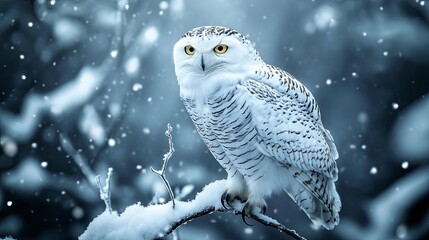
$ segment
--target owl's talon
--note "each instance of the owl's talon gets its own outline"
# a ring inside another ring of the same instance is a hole
[[[265,205],[263,205],[260,210],[260,213],[265,215],[267,208],[267,206]]]
[[[231,197],[227,192],[226,190],[222,195],[221,198],[221,203],[224,208],[228,210],[233,208],[231,204],[230,205],[231,201]]]
[[[243,208],[241,213],[243,222],[247,225],[250,226],[254,226],[250,224],[246,221],[246,216],[251,216],[253,209],[252,205],[251,205],[247,202],[246,202]]]
[[[241,213],[243,222],[247,225],[250,226],[254,226],[252,225],[247,222],[246,221],[246,213],[244,209],[243,210]]]

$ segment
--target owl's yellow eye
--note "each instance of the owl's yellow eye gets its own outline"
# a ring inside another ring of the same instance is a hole
[[[184,49],[186,54],[189,55],[194,55],[195,51],[195,48],[190,45],[186,45]]]
[[[217,45],[214,49],[215,52],[219,54],[223,54],[224,53],[228,50],[228,46],[224,44],[221,44]]]

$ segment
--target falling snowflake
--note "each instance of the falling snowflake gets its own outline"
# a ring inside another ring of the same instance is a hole
[[[108,145],[111,147],[114,147],[116,145],[116,141],[112,138],[111,137],[108,141]]]

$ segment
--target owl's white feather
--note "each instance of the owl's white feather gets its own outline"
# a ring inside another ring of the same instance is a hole
[[[228,194],[246,201],[247,210],[261,209],[265,207],[265,198],[273,192],[284,191],[299,205],[314,223],[331,229],[339,223],[340,199],[334,184],[338,177],[338,170],[335,161],[339,156],[330,132],[323,126],[318,105],[308,89],[288,73],[265,63],[251,42],[243,35],[232,29],[221,27],[204,26],[190,30],[174,46],[174,57],[175,69],[180,89],[180,95],[189,114],[203,140],[215,158],[228,173]],[[215,52],[214,48],[220,45],[228,47],[224,53]],[[185,53],[186,46],[192,46],[192,53]]]

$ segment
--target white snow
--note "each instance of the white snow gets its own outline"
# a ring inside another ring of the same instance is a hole
[[[116,144],[116,143],[115,139],[111,138],[109,139],[108,140],[108,144],[110,147],[114,147]]]
[[[138,91],[142,89],[143,89],[143,85],[139,83],[137,83],[133,84],[133,88],[132,86],[133,91],[137,92]]]
[[[326,81],[326,85],[331,85],[332,84],[332,80],[331,79],[327,79]]]
[[[213,207],[217,209],[223,208],[220,200],[221,196],[226,189],[226,180],[220,180],[209,184],[198,194],[194,200],[186,202],[176,201],[176,208],[173,210],[171,201],[165,204],[151,205],[145,207],[138,203],[127,207],[123,213],[119,214],[115,211],[110,214],[106,211],[101,214],[92,221],[86,230],[79,238],[80,240],[117,239],[139,240],[144,239],[153,239],[161,233],[170,228],[173,223],[178,221],[184,217],[203,210],[209,207]]]
[[[322,30],[328,28],[333,27],[337,24],[335,20],[336,16],[335,10],[332,6],[328,5],[323,5],[317,9],[315,14],[314,17],[314,21],[315,25],[317,28]]]
[[[112,58],[116,58],[118,54],[118,50],[112,50],[110,53],[110,54]]]
[[[169,5],[167,1],[161,1],[159,5],[159,8],[162,10],[166,10],[167,9]]]
[[[152,26],[149,27],[143,31],[139,38],[141,44],[146,47],[147,46],[154,44],[158,39],[159,35],[158,29],[156,27]]]
[[[125,72],[126,72],[128,76],[133,76],[139,70],[140,66],[140,61],[138,57],[137,56],[133,56],[126,60],[125,64],[124,62]]]
[[[251,227],[247,227],[244,229],[244,233],[248,235],[252,234],[253,233],[253,229]]]

